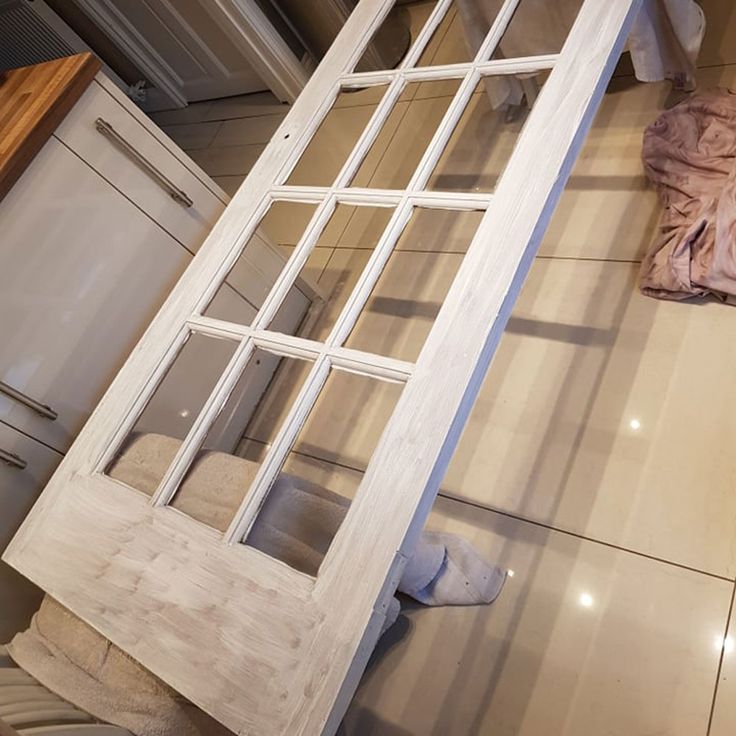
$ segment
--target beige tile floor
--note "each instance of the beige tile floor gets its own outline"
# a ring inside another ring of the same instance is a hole
[[[342,728],[347,736],[463,735],[524,736],[725,736],[736,733],[736,621],[731,620],[736,574],[736,397],[736,312],[726,306],[664,303],[643,298],[636,289],[637,266],[653,234],[660,211],[639,163],[642,131],[665,105],[669,86],[637,84],[620,65],[533,266],[446,478],[429,524],[468,536],[486,556],[513,570],[501,598],[491,607],[429,610],[408,605],[375,654]],[[418,353],[476,226],[478,215],[423,214],[403,236],[350,339],[354,346],[412,360]],[[352,497],[371,446],[396,397],[393,389],[335,381],[301,434],[286,469]],[[158,114],[158,121],[228,192],[233,193],[288,110],[266,94],[193,105],[183,111]],[[359,276],[390,213],[346,207],[334,216],[305,270],[329,298],[311,334],[324,337]],[[445,188],[491,188],[523,121],[506,125],[490,110],[481,91],[436,176]],[[417,141],[429,135],[452,90],[422,86],[404,98],[361,171],[362,185],[399,183],[410,167]],[[342,96],[322,142],[309,151],[300,175],[311,184],[337,165],[379,99],[374,89]],[[698,73],[701,87],[736,84],[736,5],[726,0],[702,0],[711,21]],[[278,425],[304,369],[298,366],[278,376],[280,390],[263,405],[242,449],[247,456],[259,458]],[[269,235],[287,250],[296,244],[308,213],[292,213],[269,225]],[[461,41],[456,21],[433,47],[434,58],[452,58]]]

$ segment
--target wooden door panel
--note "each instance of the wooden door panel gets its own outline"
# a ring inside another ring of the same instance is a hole
[[[404,61],[394,70],[364,74],[350,73],[391,6],[390,0],[363,0],[113,385],[4,556],[11,563],[171,685],[239,734],[333,734],[377,639],[398,580],[424,522],[522,282],[616,62],[640,0],[586,0],[561,55],[487,62],[513,15],[519,0],[507,0],[472,63],[413,68],[452,2],[440,0]],[[332,370],[344,370],[404,387],[372,456],[356,496],[315,578],[308,576],[243,544]],[[309,369],[229,528],[223,534],[189,518],[168,505],[256,349],[306,361]],[[415,207],[486,211],[415,364],[344,346]],[[103,474],[190,332],[233,340],[238,347],[190,429],[152,499]],[[528,75],[552,69],[493,193],[427,191],[426,184],[483,74]],[[319,339],[281,334],[270,326],[339,202],[395,208],[329,335]],[[202,315],[274,199],[317,203],[316,211],[277,281],[249,326]],[[393,190],[348,186],[408,83],[432,79],[460,79],[458,91],[437,127],[405,189]],[[388,85],[385,94],[332,184],[319,188],[283,184],[343,86]]]

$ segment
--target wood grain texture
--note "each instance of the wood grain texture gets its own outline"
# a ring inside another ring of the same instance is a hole
[[[416,365],[409,373],[403,393],[371,460],[353,504],[315,580],[236,542],[236,534],[251,517],[248,503],[226,537],[167,507],[154,508],[147,498],[99,474],[100,460],[124,435],[174,353],[173,349],[221,283],[271,200],[319,126],[372,34],[392,7],[392,0],[362,0],[318,69],[82,433],[6,553],[4,558],[168,683],[239,734],[306,736],[333,733],[372,651],[405,562],[427,516],[456,443],[541,238],[600,101],[641,0],[588,0],[538,99]],[[412,188],[420,189],[438,159],[493,43],[500,37],[516,3],[509,0],[476,59],[462,70],[464,81],[406,191],[400,191],[396,214],[320,355],[254,486],[260,493],[314,398],[328,359],[378,277],[409,206]],[[318,233],[391,109],[380,103],[337,180],[327,193],[250,330],[241,332],[243,341],[263,339],[268,319],[313,247]],[[451,0],[440,0],[427,28],[419,36],[406,64],[416,57]],[[407,80],[405,65],[391,72],[388,95],[395,101]],[[272,331],[268,342],[290,349],[310,349]],[[213,396],[203,421],[215,421],[218,400]]]
[[[101,63],[90,52],[4,72],[0,79],[0,199],[2,199],[85,90],[101,67]]]

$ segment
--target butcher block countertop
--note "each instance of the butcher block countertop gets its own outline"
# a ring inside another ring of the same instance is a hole
[[[90,52],[0,73],[0,200],[4,197],[88,86],[102,65]]]

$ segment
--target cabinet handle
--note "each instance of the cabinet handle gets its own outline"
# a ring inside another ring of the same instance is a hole
[[[46,405],[39,402],[0,380],[0,393],[4,394],[18,402],[26,406],[41,415],[53,421],[57,419],[58,413]]]
[[[27,462],[19,456],[13,453],[0,449],[0,461],[21,470],[25,469],[27,466]]]
[[[180,189],[140,153],[124,138],[116,131],[110,123],[101,118],[97,118],[94,123],[97,130],[130,157],[154,179],[158,182],[161,187],[176,201],[186,207],[190,207],[195,203],[184,191]]]

